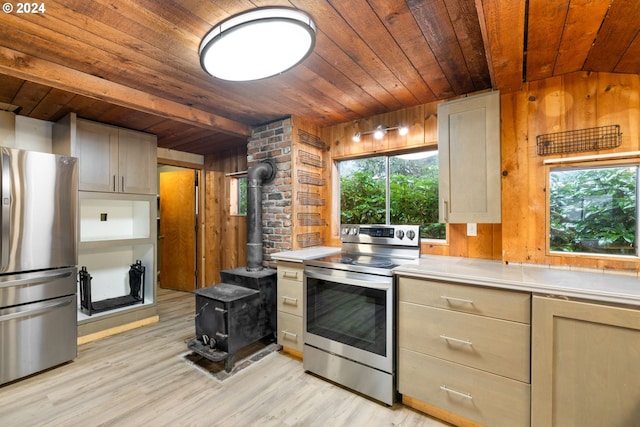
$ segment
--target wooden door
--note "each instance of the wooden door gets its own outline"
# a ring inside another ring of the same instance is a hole
[[[159,230],[160,288],[184,291],[193,291],[196,287],[197,272],[196,267],[197,246],[196,177],[197,171],[190,170],[160,173],[159,185],[160,189]]]

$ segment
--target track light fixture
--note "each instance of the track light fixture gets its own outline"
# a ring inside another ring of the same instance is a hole
[[[380,140],[384,138],[388,131],[394,130],[398,131],[399,135],[403,136],[407,135],[409,130],[407,126],[403,126],[385,127],[379,124],[374,130],[361,132],[356,132],[352,138],[354,142],[360,142],[362,135],[373,134],[374,139]]]

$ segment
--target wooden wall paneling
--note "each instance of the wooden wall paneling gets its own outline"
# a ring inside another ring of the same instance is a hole
[[[545,157],[536,155],[536,136],[541,134],[615,124],[620,124],[623,135],[621,147],[606,152],[619,152],[634,151],[640,148],[639,134],[640,118],[640,77],[636,75],[576,72],[562,77],[556,77],[527,84],[522,92],[502,95],[502,165],[507,174],[503,180],[503,220],[502,231],[503,261],[575,266],[579,267],[622,270],[636,272],[640,263],[634,259],[624,259],[586,255],[575,255],[547,254],[547,178],[549,167],[542,164]],[[575,156],[582,153],[571,153],[555,157]]]
[[[360,155],[368,153],[375,153],[385,150],[387,141],[386,138],[379,140],[374,139],[373,134],[369,134],[365,135],[361,135],[361,139],[360,142],[351,141],[352,148],[351,153]],[[371,131],[380,124],[380,116],[374,116],[359,120],[358,124],[361,130],[365,132],[369,132]],[[350,134],[343,135],[348,138]]]
[[[622,145],[614,151],[634,151],[639,149],[640,103],[640,75],[635,75],[600,73],[597,82],[597,126],[616,124],[621,125],[622,139]]]
[[[535,229],[530,229],[528,219],[530,211],[529,206],[530,193],[529,170],[528,165],[531,160],[532,153],[528,145],[529,139],[535,139],[533,135],[529,136],[527,117],[529,100],[527,91],[508,93],[501,94],[501,142],[502,146],[501,150],[503,175],[502,182],[502,258],[504,262],[515,261],[521,262],[530,257],[531,248],[530,235],[535,233]]]
[[[246,264],[246,216],[231,216],[229,208],[229,185],[227,173],[238,172],[246,170],[247,164],[246,146],[222,152],[218,154],[205,156],[205,199],[204,203],[205,227],[205,246],[204,251],[205,265],[203,282],[208,286],[219,282],[221,270],[239,267]]]
[[[348,149],[350,145],[344,142],[346,133],[354,132],[355,128],[354,124],[350,122],[323,128],[321,134],[322,138],[320,138],[329,144],[332,158],[341,158],[349,153],[344,151]]]
[[[503,229],[502,224],[490,224],[491,228],[492,228],[491,233],[492,238],[491,259],[496,260],[502,260],[502,231]]]
[[[498,251],[498,257],[495,258],[495,249],[496,251],[495,243],[497,239],[499,242],[500,234],[497,232],[501,229],[493,226],[496,224],[477,224],[477,236],[467,236],[465,226],[464,233],[468,246],[468,250],[467,257],[474,258],[491,259],[501,259],[500,251]]]
[[[565,98],[564,104],[565,126],[561,131],[566,131],[584,129],[599,126],[597,118],[597,111],[598,89],[597,87],[598,77],[597,73],[588,73],[577,72],[562,77],[562,93]]]
[[[379,115],[353,122],[328,127],[321,130],[321,135],[330,145],[330,162],[338,160],[398,152],[402,150],[413,150],[437,144],[437,101],[418,106]],[[466,237],[466,225],[449,225],[449,239],[448,244],[423,243],[421,247],[422,253],[494,259],[501,259],[501,227],[494,227],[487,225],[478,225],[478,236]],[[396,130],[389,131],[383,140],[375,140],[371,134],[364,135],[359,143],[352,141],[353,134],[358,131],[365,132],[373,130],[379,124],[388,127],[407,125],[410,129],[409,134],[401,137]],[[337,225],[339,206],[331,205],[328,209],[332,220],[330,239],[332,245],[338,245]],[[337,196],[331,193],[332,185],[326,198],[330,203],[337,202]],[[326,176],[331,176],[328,171]],[[333,171],[333,165],[329,170]]]
[[[438,139],[438,129],[437,110],[438,102],[432,102],[423,106],[423,116],[424,120],[423,123],[424,137],[422,138],[426,146],[427,145],[437,145]],[[410,133],[412,133],[414,129],[410,128]]]
[[[527,123],[529,134],[527,151],[530,155],[527,167],[527,178],[530,182],[529,191],[529,211],[527,218],[529,225],[528,241],[529,247],[528,262],[544,263],[548,239],[545,225],[547,216],[547,176],[542,163],[544,159],[536,154],[536,139],[537,135],[562,131],[566,131],[566,114],[565,92],[567,88],[562,86],[562,78],[551,78],[529,84]]]
[[[204,255],[205,261],[204,280],[205,286],[217,283],[219,277],[220,265],[220,260],[216,253],[221,241],[220,219],[222,216],[222,212],[220,208],[220,200],[216,195],[220,188],[220,172],[212,171],[211,159],[207,156],[205,159],[205,245]]]
[[[297,118],[293,117],[291,172],[292,204],[291,214],[292,230],[292,249],[304,249],[310,246],[317,246],[326,245],[330,238],[330,199],[329,188],[332,182],[328,178],[329,162],[327,161],[329,144],[322,137],[319,127]],[[304,142],[304,138],[300,138],[300,132],[314,136],[313,142],[321,146],[314,146]],[[303,197],[304,193],[313,197]]]
[[[409,130],[408,134],[404,136],[400,135],[397,130],[389,131],[387,135],[388,143],[388,150],[394,150],[409,147],[420,147],[425,145],[425,132],[424,105],[420,105],[412,108],[405,109],[386,114],[386,126],[394,127],[397,126],[406,126]]]
[[[448,252],[445,254],[449,256],[465,257],[469,257],[469,243],[466,234],[466,224],[448,224],[447,236],[448,238]]]
[[[536,136],[544,134],[620,123],[623,136],[622,146],[612,151],[619,152],[640,150],[640,76],[603,73],[577,72],[559,77],[553,77],[526,84],[522,90],[501,93],[502,183],[502,224],[492,225],[478,224],[478,237],[466,237],[466,225],[448,225],[448,245],[425,243],[421,245],[423,253],[443,255],[499,259],[508,262],[567,265],[579,267],[630,270],[637,270],[640,263],[636,260],[606,259],[593,256],[575,256],[547,255],[547,182],[548,168],[542,164],[545,157],[536,155]],[[371,155],[379,152],[415,148],[409,142],[395,141],[383,148],[351,141],[354,130],[371,130],[374,123],[392,119],[397,121],[400,113],[389,114],[324,128],[321,135],[330,145],[331,161]],[[437,142],[437,102],[421,105],[423,121],[423,145]],[[404,114],[412,117],[418,114],[408,108]],[[574,156],[573,152],[562,156]]]

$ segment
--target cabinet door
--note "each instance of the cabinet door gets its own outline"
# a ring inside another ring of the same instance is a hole
[[[77,143],[73,154],[79,158],[79,190],[90,191],[117,192],[118,160],[118,130],[114,127],[82,120],[77,120]]]
[[[148,194],[157,194],[157,146],[156,137],[152,135],[125,129],[119,129],[119,143],[118,147],[119,159],[119,174],[118,191],[127,193]]]
[[[501,223],[500,106],[499,92],[497,91],[439,104],[438,110],[439,191],[440,198],[439,221],[451,223]]]
[[[531,410],[533,426],[576,426],[589,427],[638,425],[640,418],[640,310],[540,297],[534,297],[533,303],[532,346],[532,403]]]

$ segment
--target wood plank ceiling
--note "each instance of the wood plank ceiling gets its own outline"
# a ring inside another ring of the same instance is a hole
[[[60,1],[46,0],[44,13],[0,13],[0,102],[18,106],[21,115],[54,122],[71,111],[86,118],[158,134],[159,146],[206,155],[246,142],[250,127],[292,114],[323,127],[489,88],[505,91],[519,90],[524,80],[530,81],[582,70],[640,74],[640,0],[207,0],[70,0]],[[213,79],[201,69],[197,53],[201,38],[221,20],[245,10],[266,5],[280,5],[302,9],[312,16],[318,28],[315,50],[301,65],[281,75],[260,81],[235,83]]]

